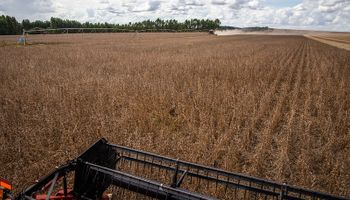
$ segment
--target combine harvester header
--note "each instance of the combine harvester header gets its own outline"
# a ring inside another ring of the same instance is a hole
[[[63,200],[78,199],[112,199],[113,195],[107,195],[107,193],[113,193],[117,199],[157,199],[178,200],[182,199],[195,200],[222,199],[290,199],[294,200],[301,199],[334,199],[345,200],[346,198],[305,189],[239,174],[188,162],[177,160],[162,156],[113,144],[109,144],[105,139],[100,139],[80,156],[64,165],[59,167],[33,185],[18,194],[15,198],[19,200],[24,199],[59,199]],[[56,185],[61,182],[63,187],[58,190]],[[74,183],[71,190],[68,183]]]

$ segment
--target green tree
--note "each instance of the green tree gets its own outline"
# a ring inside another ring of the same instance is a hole
[[[28,30],[32,28],[32,27],[31,23],[29,19],[25,19],[23,20],[22,21],[22,25],[23,29]]]
[[[5,35],[18,34],[22,33],[21,32],[22,27],[20,23],[18,23],[15,17],[5,16],[6,15],[1,15],[0,18],[0,34]]]
[[[51,17],[50,22],[51,29],[52,28],[65,28],[63,27],[64,25],[64,21],[62,19],[58,18]]]
[[[6,19],[7,18],[3,15],[1,15],[0,18],[0,33],[1,35],[5,35],[9,34],[8,32],[9,30],[8,25]]]

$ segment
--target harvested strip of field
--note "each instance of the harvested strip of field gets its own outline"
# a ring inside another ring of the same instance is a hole
[[[348,34],[339,34],[341,35],[335,34],[323,34],[321,35],[304,35],[307,37],[323,43],[327,44],[340,48],[348,50],[350,50],[350,35]]]
[[[35,45],[23,47],[5,46],[0,48],[0,133],[1,163],[0,174],[18,186],[18,190],[67,160],[75,157],[99,137],[106,137],[110,142],[145,150],[172,157],[275,180],[350,197],[350,87],[350,52],[340,49],[300,36],[275,36],[251,35],[216,37],[208,34],[188,33],[153,33],[129,34],[103,34],[31,36],[29,40],[42,43],[53,42],[58,45]]]

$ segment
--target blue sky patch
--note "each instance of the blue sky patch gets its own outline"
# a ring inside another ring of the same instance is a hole
[[[266,0],[265,2],[267,6],[279,8],[288,7],[292,7],[297,5],[303,2],[301,1],[303,0]]]

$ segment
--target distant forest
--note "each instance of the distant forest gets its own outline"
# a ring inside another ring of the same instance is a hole
[[[219,28],[221,23],[219,19],[212,20],[208,19],[195,19],[185,20],[184,22],[180,22],[176,20],[167,20],[157,19],[153,21],[151,20],[144,20],[146,21],[124,24],[98,23],[92,23],[88,22],[82,23],[78,21],[51,17],[50,21],[40,21],[42,20],[31,21],[27,19],[22,20],[22,22],[18,22],[15,17],[0,15],[0,35],[8,35],[21,34],[25,28],[25,30],[38,29],[36,30],[45,29],[70,28],[109,28],[109,32],[145,31],[149,32],[168,31],[184,32],[185,31],[206,31],[211,29],[215,29]],[[105,30],[94,30],[93,32],[97,32],[101,31],[105,32]],[[61,31],[49,31],[49,33],[56,33]]]

